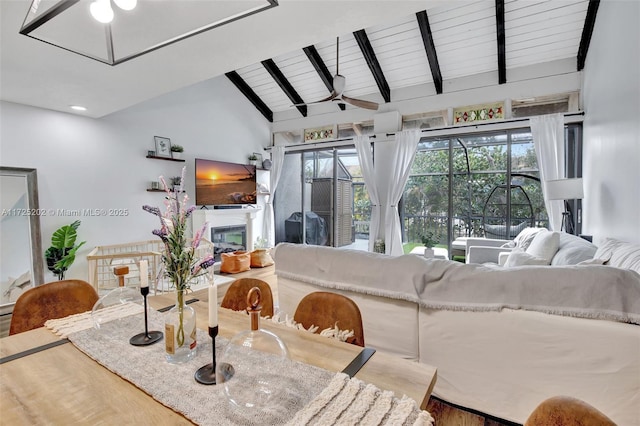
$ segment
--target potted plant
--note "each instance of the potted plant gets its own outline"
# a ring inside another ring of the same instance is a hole
[[[171,147],[172,158],[176,159],[180,159],[183,152],[184,152],[184,149],[181,145],[173,144]]]
[[[257,165],[257,159],[258,159],[256,154],[254,153],[253,153],[248,156],[249,164],[254,166]]]
[[[440,236],[431,231],[427,231],[424,235],[421,236],[421,240],[425,247],[424,256],[430,258],[434,258],[434,252],[433,247],[440,242]]]
[[[76,251],[86,242],[84,241],[76,245],[77,229],[81,222],[77,220],[69,225],[65,225],[54,232],[51,239],[51,246],[45,252],[45,257],[48,269],[57,276],[59,280],[63,280],[65,273],[75,260]]]
[[[172,190],[175,192],[179,192],[182,180],[181,176],[173,176],[175,177],[171,177],[170,180],[172,186]]]

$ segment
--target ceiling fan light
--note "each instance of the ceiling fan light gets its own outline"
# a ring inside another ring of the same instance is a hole
[[[345,77],[339,74],[338,74],[334,76],[333,81],[333,88],[336,93],[340,94],[344,91],[346,83],[346,81]]]
[[[97,0],[90,4],[90,12],[93,17],[99,22],[104,23],[111,23],[114,17],[114,13],[110,5],[109,0]]]
[[[133,10],[137,5],[137,0],[114,0],[115,4],[121,9],[127,11]]]

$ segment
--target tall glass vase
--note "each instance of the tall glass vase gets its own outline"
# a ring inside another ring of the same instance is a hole
[[[194,357],[196,353],[196,313],[193,308],[185,304],[184,295],[184,291],[176,291],[177,297],[176,305],[167,312],[165,319],[165,340],[166,358],[169,363],[182,363],[188,361]]]

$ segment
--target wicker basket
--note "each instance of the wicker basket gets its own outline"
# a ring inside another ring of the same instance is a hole
[[[233,274],[250,270],[251,260],[251,256],[249,252],[243,251],[237,251],[230,253],[221,253],[221,261],[220,272],[225,273]]]

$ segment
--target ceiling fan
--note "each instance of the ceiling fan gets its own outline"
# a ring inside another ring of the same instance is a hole
[[[349,104],[356,107],[374,110],[378,109],[378,103],[359,99],[351,98],[343,94],[346,84],[346,78],[342,75],[339,74],[339,38],[338,36],[336,47],[336,74],[334,75],[332,85],[333,89],[331,94],[327,97],[318,101],[294,105],[294,106],[318,104],[328,102],[335,102],[339,104]]]

